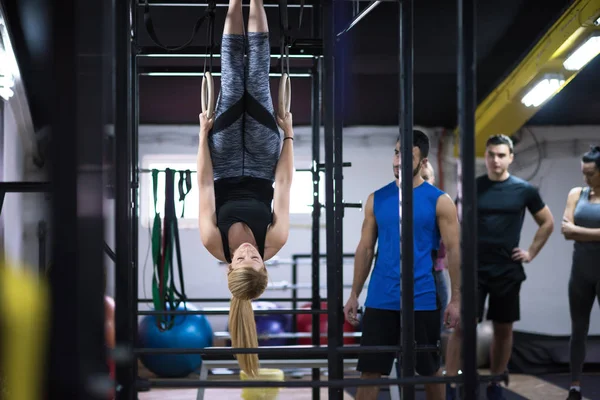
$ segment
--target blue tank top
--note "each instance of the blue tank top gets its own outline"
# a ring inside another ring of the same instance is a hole
[[[374,211],[378,232],[378,253],[368,286],[368,291],[365,306],[375,308],[393,310],[401,310],[400,257],[399,196],[399,189],[394,181],[374,193]],[[437,223],[436,212],[437,200],[444,192],[425,182],[413,190],[414,246],[414,309],[420,311],[434,310],[438,308],[436,287],[433,271],[432,251],[438,249],[441,237]]]

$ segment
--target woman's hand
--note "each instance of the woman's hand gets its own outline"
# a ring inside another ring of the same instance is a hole
[[[285,136],[288,137],[292,137],[294,136],[293,129],[292,114],[288,112],[283,118],[279,115],[277,115],[277,122],[279,126],[283,131]]]
[[[206,138],[208,135],[213,126],[214,120],[213,118],[208,119],[205,113],[201,113],[199,116],[200,124],[200,136],[204,138]]]
[[[576,232],[576,226],[570,221],[565,217],[563,217],[561,228],[561,233],[567,237],[572,234]]]

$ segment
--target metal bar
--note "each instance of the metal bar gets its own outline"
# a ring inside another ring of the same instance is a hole
[[[328,271],[328,286],[327,296],[329,309],[339,311],[328,313],[328,346],[337,348],[343,345],[343,327],[344,323],[343,302],[343,221],[345,210],[343,199],[343,137],[345,84],[347,71],[345,60],[347,55],[346,50],[348,42],[342,39],[336,41],[333,36],[333,49],[334,53],[333,62],[334,67],[333,104],[334,121],[333,126],[333,142],[334,164],[333,168],[334,190],[334,242],[335,250],[333,255],[334,265],[334,271]],[[343,356],[337,352],[333,352],[329,362],[328,379],[337,380],[344,380]],[[347,14],[348,8],[341,2],[333,1],[334,14],[332,30],[329,34],[334,35],[347,20]],[[342,400],[344,396],[344,389],[330,387],[330,399]],[[333,277],[333,283],[329,281],[329,277]]]
[[[291,276],[293,286],[291,296],[292,309],[298,309],[298,287],[296,286],[298,282],[298,270],[297,272],[298,261],[292,255]],[[292,331],[297,333],[297,319],[292,317]]]
[[[52,192],[52,186],[50,182],[28,182],[24,181],[22,182],[15,181],[11,182],[0,182],[0,191],[7,193],[35,193]]]
[[[153,379],[139,385],[143,387],[170,388],[266,388],[294,388],[317,387],[339,388],[365,386],[388,386],[394,384],[413,386],[423,384],[438,384],[461,383],[463,378],[457,377],[442,377],[434,376],[428,377],[418,376],[416,377],[399,378],[359,379],[350,379],[315,381],[300,380],[290,381],[231,381],[209,380],[167,379]],[[498,378],[503,378],[504,374],[499,376],[481,376],[481,382],[488,382]]]
[[[342,37],[345,33],[349,32],[353,27],[365,17],[382,2],[380,1],[371,1],[369,5],[353,18],[353,20],[341,31],[337,34],[338,38]]]
[[[104,240],[104,251],[112,261],[116,263],[117,261],[116,254]]]
[[[136,48],[137,53],[135,58],[209,58],[210,54],[206,52],[206,45],[201,46],[189,46],[175,52],[167,50],[157,46],[143,46]],[[296,39],[293,43],[289,44],[290,59],[309,59],[322,56],[322,47],[320,39]],[[279,59],[281,55],[279,47],[271,47],[270,58],[275,59]],[[213,51],[212,58],[220,58],[220,46],[216,45]]]
[[[296,169],[296,171],[303,172],[311,172],[314,170],[314,166],[311,166],[311,168],[300,169]],[[351,162],[343,162],[342,165],[344,167],[350,167],[352,166]],[[318,168],[320,171],[324,171],[325,167],[325,164],[320,164],[319,163]]]
[[[399,4],[399,17],[400,21],[399,38],[400,47],[399,51],[400,73],[399,85],[400,95],[400,105],[399,114],[401,158],[400,217],[401,251],[400,261],[401,267],[401,337],[403,352],[401,359],[401,375],[404,379],[415,376],[415,355],[413,350],[415,343],[414,310],[414,281],[413,196],[413,170],[412,165],[413,155],[413,0],[401,0]],[[400,388],[402,400],[415,400],[415,387],[410,385],[404,385]]]
[[[189,304],[190,303],[229,303],[231,300],[231,298],[186,298],[185,302]],[[270,298],[262,297],[260,301],[279,302],[292,302],[292,299],[283,297],[281,298]],[[153,299],[142,298],[138,299],[138,303],[153,303]],[[296,300],[299,302],[310,302],[312,298],[297,298]]]
[[[320,309],[321,300],[320,291],[320,220],[321,216],[320,199],[320,171],[318,167],[320,163],[320,137],[321,115],[321,59],[316,59],[313,66],[311,94],[312,156],[312,160],[313,164],[311,169],[313,184],[313,200],[312,221],[311,234],[312,232],[311,253],[304,255],[295,255],[295,259],[308,258],[302,256],[309,256],[311,260],[312,300],[311,305],[312,309]],[[320,344],[320,316],[315,314],[312,317],[312,344],[316,345]],[[312,380],[316,381],[320,380],[321,374],[319,368],[312,368]],[[320,400],[320,391],[317,387],[312,389],[312,400]],[[320,26],[313,26],[313,31],[318,31]],[[320,14],[320,9],[315,14]]]
[[[114,32],[115,84],[115,190],[115,252],[116,256],[115,269],[115,330],[117,347],[127,348],[136,342],[135,331],[137,319],[133,316],[136,309],[133,302],[134,296],[133,291],[134,287],[133,274],[131,269],[133,248],[134,242],[131,233],[132,212],[131,208],[132,196],[130,184],[132,171],[132,138],[131,131],[132,95],[131,37],[130,9],[128,1],[117,1],[114,6],[115,20]],[[137,398],[135,383],[137,376],[135,362],[116,362],[116,381],[120,388],[116,395],[119,400],[133,400]]]
[[[2,190],[0,190],[0,213],[3,208],[3,203],[5,199],[6,192]]]
[[[331,346],[265,346],[257,348],[241,348],[221,347],[199,348],[138,348],[134,349],[134,354],[199,354],[212,357],[227,356],[237,354],[256,354],[266,356],[281,356],[290,358],[294,358],[294,355],[301,355],[301,357],[316,356],[316,355],[327,356],[331,351]],[[393,353],[402,352],[400,346],[360,346],[341,346],[333,349],[340,354],[349,354],[354,356],[358,354],[377,353]],[[439,347],[432,345],[416,346],[417,352],[435,352],[439,351]]]
[[[462,268],[461,297],[463,329],[462,352],[462,365],[464,381],[464,400],[477,400],[479,390],[477,366],[477,349],[476,344],[477,338],[476,315],[477,294],[475,290],[477,283],[477,213],[475,149],[476,72],[476,38],[475,34],[476,24],[476,0],[458,0],[458,99],[460,142],[462,168],[462,235],[461,239],[462,247]]]
[[[134,24],[132,28],[132,37],[130,41],[130,45],[131,73],[130,78],[131,86],[130,90],[131,106],[131,116],[130,120],[131,128],[131,155],[130,159],[131,193],[131,208],[132,208],[130,220],[131,228],[131,245],[132,249],[131,260],[131,288],[132,294],[131,300],[132,339],[134,344],[138,337],[138,331],[137,300],[139,296],[139,220],[140,210],[139,201],[140,197],[139,192],[139,174],[135,172],[139,164],[139,135],[140,113],[139,89],[138,60],[134,55],[138,47],[138,25]],[[132,15],[132,21],[138,21],[138,11],[137,7],[133,7],[133,0],[131,0],[132,6],[130,6]],[[134,361],[132,367],[132,376],[138,376],[138,363]]]
[[[137,311],[137,315],[210,315],[229,315],[229,307],[217,308],[216,307],[212,309],[207,308],[202,310],[164,310],[160,311],[152,310]],[[254,310],[254,315],[300,315],[309,314],[314,315],[327,314],[327,310],[297,309],[268,309],[266,310]]]
[[[325,0],[322,5],[323,15],[324,62],[323,91],[325,158],[325,184],[326,226],[327,280],[328,293],[334,294],[336,290],[336,249],[334,194],[334,148],[335,126],[335,16],[335,0]],[[338,355],[335,350],[338,344],[336,320],[331,312],[328,317],[328,343],[329,347],[328,358],[328,370],[330,379],[339,379],[342,372],[338,360]],[[341,390],[334,388],[329,388],[328,398],[332,400],[341,400],[343,394]]]
[[[299,259],[304,258],[312,258],[314,254],[310,253],[296,253],[298,254],[294,254],[294,258],[295,257]],[[344,253],[343,256],[345,258],[354,258],[355,256],[355,254],[351,253]],[[327,256],[327,254],[320,253],[319,256],[321,258],[326,258]]]
[[[161,77],[201,77],[205,74],[198,68],[186,67],[169,68],[171,67],[140,67],[138,70],[138,76]],[[301,72],[290,72],[289,76],[292,78],[310,78],[310,69],[297,69]],[[213,77],[219,77],[222,75],[216,67],[212,73]],[[269,77],[281,77],[281,73],[269,73]],[[189,72],[183,71],[185,69],[189,69]],[[294,71],[294,69],[290,70]]]
[[[38,239],[38,271],[41,277],[46,273],[47,263],[47,255],[46,257],[47,249],[47,225],[45,221],[41,220],[38,223],[38,229],[37,233]]]
[[[180,0],[177,2],[171,2],[148,0],[149,6],[154,7],[207,7],[209,3],[199,3],[192,0]],[[277,8],[280,6],[277,4],[269,3],[265,3],[264,6],[266,8]],[[228,2],[223,2],[221,3],[217,3],[216,7],[220,8],[224,8],[228,7]],[[301,4],[288,4],[287,7],[290,8],[300,8]],[[305,8],[312,8],[314,5],[307,1],[304,5]],[[139,7],[143,7],[144,3],[139,0],[136,0],[136,5]],[[249,4],[244,3],[241,7],[249,7]]]
[[[90,2],[79,0],[67,0],[41,14],[36,29],[50,41],[48,51],[42,53],[43,60],[54,66],[45,70],[36,89],[47,104],[43,105],[50,118],[52,137],[50,179],[52,183],[52,248],[53,266],[49,279],[51,288],[49,309],[53,310],[50,324],[49,362],[45,368],[48,387],[44,392],[48,398],[90,399],[107,398],[109,386],[104,335],[102,241],[104,237],[103,194],[103,130],[106,123],[105,112],[111,103],[110,61],[106,59],[107,53],[105,38],[109,33],[110,2]]]

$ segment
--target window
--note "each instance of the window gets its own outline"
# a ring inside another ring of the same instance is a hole
[[[166,175],[164,171],[168,168],[175,170],[174,181],[174,193],[175,207],[179,228],[198,228],[198,193],[197,178],[194,171],[191,175],[191,190],[187,194],[184,201],[179,201],[179,184],[180,176],[179,171],[184,171],[186,170],[195,171],[197,167],[195,157],[191,156],[172,156],[168,158],[164,156],[155,156],[146,158],[144,165],[144,171],[155,169],[159,170],[157,181],[157,203],[156,210],[162,218],[164,215],[165,193],[165,181]],[[152,172],[144,172],[141,178],[142,187],[140,191],[142,198],[141,204],[142,222],[143,226],[147,227],[152,226],[155,211],[154,206]],[[186,188],[185,183],[183,188]]]
[[[164,214],[165,186],[165,169],[170,168],[176,171],[174,179],[174,196],[179,228],[186,229],[198,229],[198,195],[197,178],[195,172],[191,174],[192,188],[183,202],[179,202],[179,182],[180,178],[179,171],[188,170],[193,171],[197,170],[195,155],[151,155],[144,157],[142,164],[144,171],[140,178],[141,183],[140,194],[140,208],[141,222],[144,227],[152,226],[154,215],[153,184],[150,170],[155,169],[159,170],[157,182],[157,211],[162,218]],[[312,214],[313,192],[312,172],[308,171],[295,171],[290,194],[290,214],[303,215],[301,214]],[[320,172],[319,193],[321,203],[324,202],[324,173]]]
[[[313,189],[312,172],[308,171],[295,171],[294,174],[293,181],[290,193],[290,214],[311,214],[313,207]],[[321,203],[324,202],[324,179],[325,175],[322,171],[320,174],[319,187],[319,199]]]

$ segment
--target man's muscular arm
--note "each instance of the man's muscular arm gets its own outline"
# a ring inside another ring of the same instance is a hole
[[[439,197],[437,202],[436,211],[437,219],[443,243],[445,248],[448,265],[448,269],[451,281],[451,302],[460,302],[461,272],[460,235],[460,229],[456,207],[451,198],[446,194]]]

